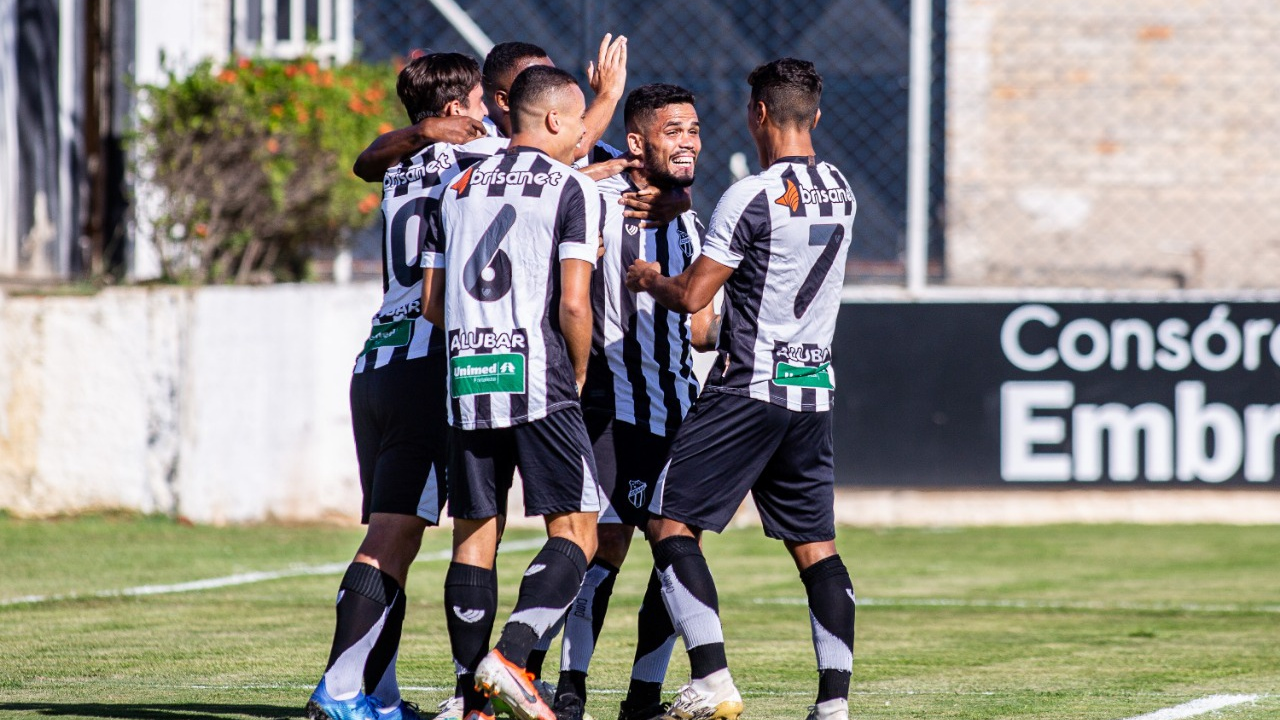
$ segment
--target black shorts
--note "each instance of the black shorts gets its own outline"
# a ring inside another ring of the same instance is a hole
[[[569,512],[597,512],[601,505],[594,458],[580,409],[575,406],[556,411],[541,419],[507,428],[468,430],[454,428],[447,476],[450,496],[449,515],[455,518],[480,519],[507,514],[507,497],[516,467],[521,472],[526,517]]]
[[[716,392],[703,392],[676,435],[670,462],[660,481],[650,512],[699,528],[720,532],[725,528],[750,490],[768,537],[798,542],[819,542],[835,538],[833,452],[830,412],[797,412],[752,398]]]
[[[350,387],[350,404],[363,497],[361,522],[368,523],[371,512],[419,516],[432,525],[438,524],[445,497],[444,475],[448,454],[448,436],[445,353],[439,351],[424,358],[393,362],[382,367],[353,374]]]
[[[588,408],[584,414],[598,470],[603,502],[599,517],[600,524],[625,524],[644,529],[649,519],[648,507],[653,497],[653,491],[670,455],[673,438],[654,435],[647,430],[615,419],[613,412]]]

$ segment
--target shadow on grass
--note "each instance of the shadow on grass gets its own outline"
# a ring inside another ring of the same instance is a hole
[[[146,720],[227,720],[243,717],[286,720],[303,717],[303,709],[270,705],[193,703],[155,704],[57,703],[28,702],[24,703],[0,703],[0,713],[15,712],[26,712],[49,717],[71,717]]]

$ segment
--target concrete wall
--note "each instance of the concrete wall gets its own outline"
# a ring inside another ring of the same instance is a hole
[[[22,516],[43,516],[110,508],[173,514],[201,523],[253,522],[267,520],[357,523],[360,495],[347,399],[350,368],[381,294],[376,283],[345,286],[289,285],[252,288],[136,288],[108,290],[93,296],[0,297],[0,509]],[[868,525],[1024,524],[1050,522],[1280,522],[1280,493],[1234,492],[1194,493],[1149,491],[1019,492],[959,492],[841,489],[836,514],[841,523]],[[759,522],[749,502],[739,513],[737,525]],[[711,356],[701,353],[695,360],[700,376],[706,374]],[[517,487],[511,507],[522,506]],[[513,523],[539,525],[516,515]]]
[[[110,506],[176,514],[198,522],[350,520],[358,518],[359,492],[347,400],[351,362],[364,337],[381,291],[375,284],[347,286],[277,286],[260,288],[114,289],[89,297],[0,297],[0,507],[20,515],[44,515]]]
[[[1280,62],[1280,14],[1265,0],[1036,0],[948,0],[946,158],[947,270],[950,283],[964,285],[1238,288],[1274,287],[1280,248],[1275,229],[1280,219],[1280,76],[1273,71]]]

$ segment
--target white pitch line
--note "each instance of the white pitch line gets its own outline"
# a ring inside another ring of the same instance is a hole
[[[0,606],[30,605],[48,602],[89,599],[133,597],[202,591],[295,577],[334,575],[344,572],[350,563],[343,562],[309,566],[294,567],[277,571],[250,572],[173,584],[136,586],[130,588],[102,590],[90,592],[24,596],[0,599]],[[528,550],[541,547],[546,540],[533,539],[500,544],[499,553]],[[451,559],[451,551],[443,550],[417,557],[418,561],[442,561]]]
[[[859,597],[857,601],[860,606],[901,607],[1011,608],[1016,609],[1120,611],[1227,613],[1280,613],[1280,605],[1212,604],[1190,603],[1107,603],[1087,601],[984,600],[978,599],[926,598],[871,598]],[[753,604],[776,605],[808,605],[807,598],[755,598]]]
[[[1255,694],[1248,695],[1214,695],[1127,719],[1125,720],[1180,720],[1232,706],[1255,701],[1260,697]]]

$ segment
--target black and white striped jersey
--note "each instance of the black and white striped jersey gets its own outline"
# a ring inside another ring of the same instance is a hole
[[[443,335],[421,316],[422,274],[420,262],[427,215],[438,204],[440,196],[449,181],[467,167],[504,149],[508,143],[505,139],[482,138],[462,146],[439,143],[431,145],[384,173],[381,211],[383,216],[383,302],[372,320],[371,333],[355,362],[354,373],[383,367],[392,362],[422,357],[444,349]]]
[[[605,215],[603,235],[605,252],[592,279],[594,324],[592,356],[583,397],[584,405],[611,412],[618,420],[644,428],[656,436],[672,436],[698,395],[698,382],[694,374],[689,315],[668,310],[647,293],[633,293],[624,286],[627,270],[636,259],[659,263],[664,276],[680,274],[700,252],[701,244],[696,219],[691,210],[665,226],[645,229],[637,219],[623,217],[624,207],[617,202],[621,194],[639,189],[623,174],[599,182]]]
[[[834,387],[830,348],[839,307],[856,203],[848,183],[836,167],[811,157],[784,157],[759,174],[738,181],[722,197],[712,217],[702,248],[704,256],[736,270],[726,284],[717,361],[708,375],[706,391],[743,395],[798,411],[829,411]]]
[[[553,411],[579,403],[574,372],[559,325],[560,260],[577,259],[595,264],[599,239],[601,203],[595,181],[533,148],[513,147],[468,169],[446,188],[427,236],[423,256],[424,267],[445,268],[445,338],[449,361],[450,421],[458,429],[501,428],[541,419]]]

